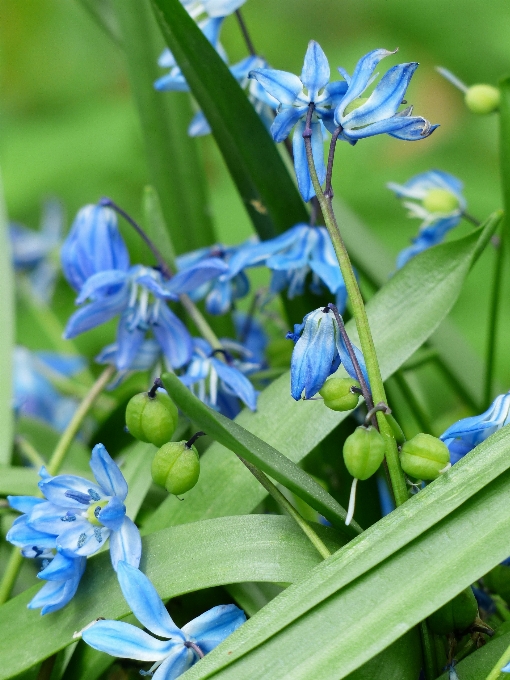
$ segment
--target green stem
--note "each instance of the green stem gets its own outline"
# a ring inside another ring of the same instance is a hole
[[[38,470],[42,467],[46,465],[46,461],[42,457],[35,448],[25,437],[21,436],[16,436],[15,443],[21,454]]]
[[[50,475],[56,475],[68,451],[86,416],[97,398],[115,373],[115,366],[108,366],[101,374],[80,404],[68,425],[62,434],[47,466],[47,470]],[[18,547],[13,547],[7,568],[0,583],[0,605],[8,600],[20,569],[23,559]]]
[[[310,137],[304,137],[308,164],[311,178],[337,257],[350,301],[370,382],[370,386],[374,403],[387,402],[383,382],[372,336],[364,304],[346,247],[340,232],[332,206],[331,199],[324,195],[315,168]],[[397,507],[409,499],[404,476],[400,464],[397,446],[390,426],[383,413],[377,412],[377,419],[379,428],[386,441],[386,460]]]
[[[435,656],[434,641],[429,629],[426,621],[422,621],[419,626],[422,643],[425,676],[426,680],[435,680],[437,677],[436,658]]]
[[[287,499],[264,473],[250,463],[239,456],[241,461],[266,490],[276,501],[292,518],[298,525],[322,557],[325,559],[329,557],[331,553],[316,533],[297,511]]]
[[[183,293],[180,297],[181,303],[185,309],[190,318],[193,322],[204,339],[207,340],[213,349],[222,349],[222,345],[214,332],[211,328],[207,321],[198,308],[189,297],[189,296]]]
[[[430,434],[433,434],[433,429],[429,419],[428,415],[416,398],[414,393],[410,387],[402,371],[398,370],[394,375],[395,380],[399,388],[403,394],[411,409],[414,417],[422,432]]]
[[[500,242],[496,251],[496,259],[493,276],[490,305],[489,314],[489,321],[487,351],[486,360],[486,370],[484,388],[484,409],[490,405],[493,393],[494,369],[496,352],[496,348],[498,321],[500,306],[503,272],[504,250],[504,226],[500,233]]]
[[[510,644],[505,650],[505,651],[498,660],[493,668],[488,675],[485,680],[498,680],[501,675],[501,670],[510,660]]]

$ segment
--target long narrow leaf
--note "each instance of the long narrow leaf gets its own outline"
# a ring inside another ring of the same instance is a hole
[[[12,369],[14,338],[14,274],[12,265],[8,231],[7,217],[5,209],[2,183],[0,175],[0,288],[1,292],[0,301],[0,319],[2,320],[0,328],[0,376],[2,388],[0,392],[0,464],[8,464],[11,459],[13,430],[12,401],[12,384],[13,380]]]
[[[346,535],[351,537],[361,532],[361,528],[353,521],[350,526],[345,527],[346,511],[320,484],[288,458],[274,448],[239,425],[204,404],[173,374],[168,373],[162,376],[163,385],[177,405],[186,415],[209,435],[231,451],[244,458],[290,490],[320,513]]]

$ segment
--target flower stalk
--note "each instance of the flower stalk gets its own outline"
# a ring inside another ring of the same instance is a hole
[[[313,113],[313,104],[310,104],[303,134],[308,165],[314,189],[324,216],[325,223],[331,238],[350,300],[371,386],[373,403],[387,402],[384,386],[369,324],[363,300],[346,247],[341,235],[336,219],[330,198],[325,196],[318,178],[313,158],[311,139],[311,121]],[[408,494],[403,473],[400,464],[397,446],[390,426],[383,413],[379,412],[376,415],[380,431],[385,439],[386,447],[386,460],[396,504],[398,507],[408,499]]]

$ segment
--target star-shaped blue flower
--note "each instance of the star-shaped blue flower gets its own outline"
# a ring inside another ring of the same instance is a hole
[[[142,671],[142,675],[152,675],[155,680],[175,680],[237,629],[246,619],[244,612],[232,604],[216,606],[179,629],[172,620],[152,583],[143,573],[124,562],[119,562],[118,571],[119,583],[127,603],[144,628],[159,637],[153,637],[136,626],[120,621],[99,621],[82,631],[82,639],[93,648],[117,657],[156,662],[147,673]]]

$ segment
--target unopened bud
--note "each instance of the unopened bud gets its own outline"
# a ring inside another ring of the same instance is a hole
[[[325,406],[335,411],[346,411],[354,409],[358,405],[359,399],[359,394],[351,391],[352,386],[358,389],[361,387],[357,381],[350,378],[336,378],[332,377],[327,380],[319,392],[319,394],[323,397]]]
[[[465,102],[467,107],[471,112],[482,115],[491,113],[497,110],[500,104],[500,93],[499,89],[493,86],[485,84],[477,84],[469,87],[465,95]]]
[[[466,630],[474,623],[478,615],[478,608],[477,601],[470,586],[431,615],[428,620],[429,626],[434,633],[441,635],[445,635]]]
[[[422,202],[423,206],[428,212],[435,213],[451,213],[459,208],[459,202],[457,197],[451,192],[445,189],[436,188],[428,191]]]
[[[153,481],[157,484],[166,488],[169,493],[179,495],[188,491],[196,485],[200,472],[200,465],[198,453],[195,446],[185,441],[179,442],[170,442],[161,447],[157,452],[153,460],[151,470]]]
[[[176,429],[178,420],[178,410],[166,392],[156,391],[153,397],[148,393],[140,393],[131,398],[126,408],[126,425],[130,433],[137,439],[144,442],[151,443],[159,447],[170,441]]]
[[[344,461],[349,472],[352,476],[360,480],[366,480],[376,472],[383,461],[385,453],[385,444],[382,435],[372,426],[368,427],[360,426],[345,440],[343,451]]]
[[[428,434],[420,433],[403,444],[401,449],[400,458],[402,468],[405,473],[418,479],[425,480],[432,480],[437,478],[445,468],[449,467],[450,459],[450,455],[447,446],[439,439]]]

